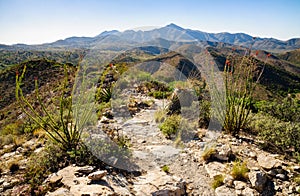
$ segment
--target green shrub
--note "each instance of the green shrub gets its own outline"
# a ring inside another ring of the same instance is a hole
[[[223,185],[224,184],[223,180],[224,182],[224,176],[220,174],[221,175],[218,175],[214,176],[214,178],[212,184],[212,188],[215,189]]]
[[[14,142],[14,136],[11,134],[7,134],[9,135],[5,135],[1,136],[0,134],[0,146],[1,148],[6,145],[13,144]]]
[[[300,185],[300,174],[299,174],[293,178],[293,181],[298,185]]]
[[[159,127],[161,131],[166,137],[170,139],[173,134],[174,136],[177,132],[181,121],[181,116],[179,115],[175,115],[175,114],[166,118],[166,119]]]
[[[39,153],[33,153],[29,158],[29,160],[26,167],[26,174],[25,176],[28,181],[31,185],[33,189],[36,189],[39,185],[43,183],[43,182],[50,173],[55,172],[60,168],[61,168],[67,165],[66,154],[66,153],[61,150],[58,146],[51,143],[47,143],[44,149]]]
[[[170,171],[169,166],[168,165],[164,165],[162,168],[162,171],[166,172],[164,173],[169,173]]]
[[[287,122],[299,122],[300,120],[300,105],[297,100],[289,95],[289,96],[284,99],[280,102],[271,102],[263,101],[256,103],[256,109],[260,111],[268,114],[280,120]]]
[[[24,133],[22,127],[22,122],[18,121],[15,122],[7,125],[2,129],[1,130],[0,135],[6,135],[10,134],[15,135],[20,135]]]
[[[277,153],[286,153],[290,150],[291,155],[297,155],[296,153],[300,151],[300,123],[286,122],[277,119],[273,117],[263,113],[259,113],[253,116],[250,126],[250,129],[258,133],[259,137],[264,141],[263,147],[269,150],[274,151]]]
[[[233,163],[233,167],[231,173],[232,177],[236,180],[247,180],[248,178],[248,174],[249,170],[246,163],[244,162],[243,162],[238,161]]]
[[[216,147],[210,146],[206,146],[204,150],[201,155],[201,158],[206,162],[208,162],[212,160],[214,156],[217,152],[215,148]]]
[[[152,91],[154,92],[150,92],[149,91],[148,96],[151,96],[157,99],[164,99],[168,98],[171,94],[171,92],[157,91]]]

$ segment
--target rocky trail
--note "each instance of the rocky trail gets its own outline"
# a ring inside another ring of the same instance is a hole
[[[253,195],[262,195],[267,196],[278,195],[299,195],[300,185],[295,182],[294,178],[300,175],[300,165],[286,160],[281,155],[271,154],[260,149],[255,139],[248,136],[241,136],[239,139],[222,133],[214,143],[207,136],[213,133],[203,129],[198,130],[204,137],[185,142],[184,146],[176,147],[173,140],[166,139],[159,129],[159,124],[155,122],[154,113],[165,106],[167,101],[154,99],[150,107],[138,108],[133,116],[127,119],[116,117],[112,119],[102,118],[99,122],[99,128],[103,125],[118,129],[121,134],[129,139],[130,147],[132,154],[132,159],[139,168],[139,175],[126,175],[121,172],[117,172],[109,167],[98,169],[92,166],[79,166],[73,165],[66,167],[50,175],[43,184],[47,184],[53,188],[46,195],[52,196],[65,195],[85,196],[90,195],[137,195],[141,196],[148,195],[171,196],[190,195],[225,196],[242,195],[246,196]],[[16,195],[21,188],[17,186],[18,178],[5,170],[0,177],[0,195]],[[27,143],[35,143],[35,141],[28,141],[22,146],[11,152],[1,153],[1,161],[10,159],[15,156],[22,157],[22,153],[26,148]],[[233,173],[233,167],[238,161],[245,163],[247,170],[247,175],[245,179],[236,177]],[[212,184],[219,175],[223,177],[216,189],[212,189]],[[139,95],[136,100],[148,100],[151,98]],[[43,145],[36,145],[34,151],[39,152]],[[208,149],[212,150],[208,158],[203,158]],[[20,162],[26,163],[26,159],[19,158]],[[164,171],[163,166],[168,167]]]

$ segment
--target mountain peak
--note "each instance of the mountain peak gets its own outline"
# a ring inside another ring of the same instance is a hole
[[[171,23],[168,25],[164,27],[171,28],[179,30],[185,30],[183,28],[173,23]]]

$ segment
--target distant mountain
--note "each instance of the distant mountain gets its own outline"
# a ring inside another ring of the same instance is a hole
[[[295,38],[285,41],[278,40],[273,38],[261,38],[257,37],[254,43],[253,36],[243,33],[237,33],[233,34],[225,32],[221,33],[210,33],[199,31],[200,30],[185,29],[172,23],[167,26],[146,31],[138,30],[139,31],[129,30],[122,32],[115,30],[109,31],[105,31],[94,37],[72,37],[56,41],[56,42],[38,45],[29,45],[19,44],[10,46],[4,45],[0,45],[0,49],[33,49],[70,48],[89,48],[94,47],[103,43],[108,44],[116,44],[120,45],[125,44],[125,45],[137,43],[150,43],[159,39],[163,39],[168,41],[183,42],[222,42],[222,43],[248,47],[253,43],[253,49],[265,50],[275,52],[280,52],[294,50],[300,48],[300,38]]]
[[[283,53],[284,54],[279,54],[278,57],[282,59],[293,63],[299,66],[300,68],[300,49],[296,49],[298,50],[295,50]]]

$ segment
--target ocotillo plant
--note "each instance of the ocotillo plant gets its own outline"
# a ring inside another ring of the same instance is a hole
[[[84,108],[84,112],[80,109],[78,109],[80,105],[76,106],[72,105],[72,96],[67,96],[68,92],[69,92],[68,87],[68,70],[66,65],[64,65],[64,80],[61,95],[60,95],[58,111],[52,111],[48,110],[45,104],[42,99],[39,91],[38,80],[39,79],[35,78],[35,92],[36,100],[40,109],[39,111],[26,99],[22,90],[22,82],[25,76],[26,68],[25,65],[21,76],[16,72],[16,90],[15,94],[19,105],[23,111],[31,119],[41,128],[46,131],[46,132],[50,138],[60,145],[61,148],[66,151],[72,151],[76,150],[81,141],[81,137],[84,125],[90,118],[92,111],[92,107]],[[84,85],[82,81],[81,85]],[[87,99],[86,97],[83,99]]]
[[[224,70],[224,78],[226,98],[226,109],[223,114],[225,118],[224,119],[223,127],[225,131],[233,135],[238,135],[240,131],[245,128],[249,120],[250,108],[252,101],[253,95],[256,85],[259,81],[261,77],[265,67],[266,61],[264,63],[263,67],[259,70],[259,74],[254,72],[257,71],[258,62],[251,54],[251,49],[255,39],[254,37],[252,44],[245,52],[242,58],[233,55],[229,55],[225,61]],[[269,56],[267,54],[267,59]]]

